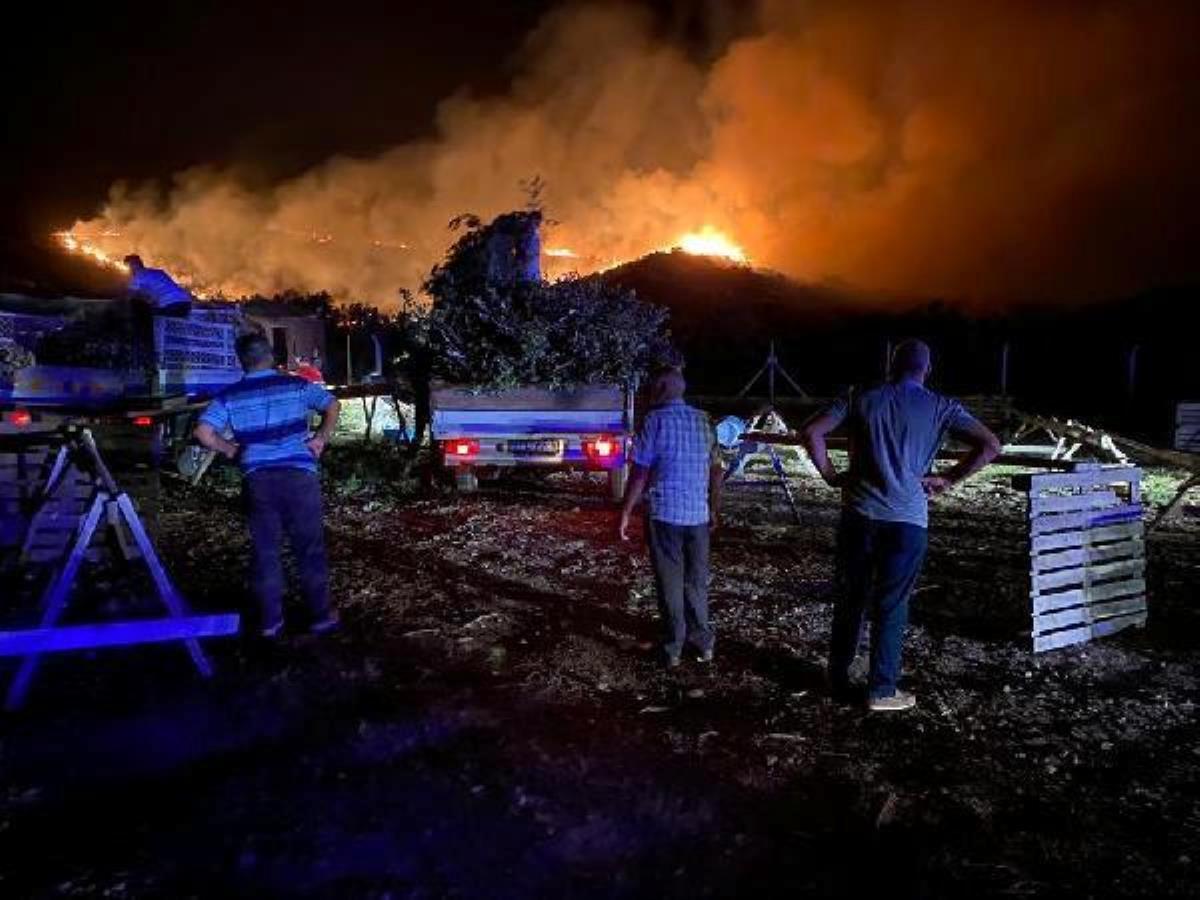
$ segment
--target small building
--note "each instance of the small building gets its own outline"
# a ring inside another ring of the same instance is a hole
[[[255,299],[240,305],[245,320],[262,331],[274,348],[276,364],[291,369],[295,368],[299,359],[303,357],[322,369],[327,362],[325,321],[317,312],[297,305],[276,301]]]

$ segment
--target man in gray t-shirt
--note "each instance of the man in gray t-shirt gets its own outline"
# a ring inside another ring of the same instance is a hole
[[[908,600],[923,563],[927,542],[927,497],[944,491],[985,466],[1001,451],[999,440],[957,402],[924,387],[931,363],[928,345],[908,340],[895,349],[890,382],[840,401],[806,425],[800,436],[815,466],[829,484],[843,488],[843,512],[838,534],[838,594],[835,604],[829,667],[834,692],[845,693],[849,688],[849,669],[858,649],[865,615],[873,622],[868,704],[873,711],[904,710],[916,705],[914,696],[898,690],[903,636],[907,621]],[[850,439],[850,466],[844,474],[834,470],[826,448],[826,436],[844,422]],[[932,476],[929,471],[943,442],[951,434],[968,445],[970,453],[947,472]]]

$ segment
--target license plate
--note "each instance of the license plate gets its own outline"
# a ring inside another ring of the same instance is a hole
[[[508,451],[514,455],[525,455],[556,456],[561,455],[563,448],[562,440],[543,439],[541,440],[516,440],[508,442]]]

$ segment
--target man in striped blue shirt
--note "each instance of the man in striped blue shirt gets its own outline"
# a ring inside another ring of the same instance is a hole
[[[322,386],[273,370],[273,348],[263,335],[257,333],[240,336],[235,347],[246,376],[217,394],[200,417],[194,436],[205,447],[238,462],[244,476],[243,487],[252,541],[252,584],[260,606],[262,636],[275,639],[282,631],[284,582],[281,554],[282,537],[286,533],[299,570],[302,591],[309,609],[312,630],[317,633],[331,631],[337,624],[329,599],[327,563],[324,548],[318,461],[334,430],[340,409],[338,401]],[[321,412],[321,426],[310,436],[310,414]]]
[[[716,527],[723,472],[713,430],[706,414],[683,401],[685,382],[678,369],[670,369],[656,378],[651,387],[651,408],[635,440],[633,451],[634,468],[624,501],[619,528],[620,539],[628,540],[628,526],[633,510],[644,493],[649,497],[646,536],[655,575],[656,590],[665,628],[663,650],[668,668],[679,665],[685,643],[692,642],[705,664],[713,659],[714,634],[708,620],[709,530]]]

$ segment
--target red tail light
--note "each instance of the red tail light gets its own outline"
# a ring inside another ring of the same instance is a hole
[[[19,427],[28,427],[32,422],[32,418],[31,413],[27,410],[19,409],[6,414],[5,417],[10,424]]]
[[[133,419],[133,425],[137,427],[151,427],[153,424],[153,419],[149,416],[138,416]]]
[[[444,442],[445,451],[448,456],[460,458],[465,458],[474,456],[478,454],[480,447],[478,440],[468,439],[452,439]]]
[[[603,460],[615,457],[620,451],[621,445],[617,439],[605,436],[583,442],[584,454],[590,458]]]

